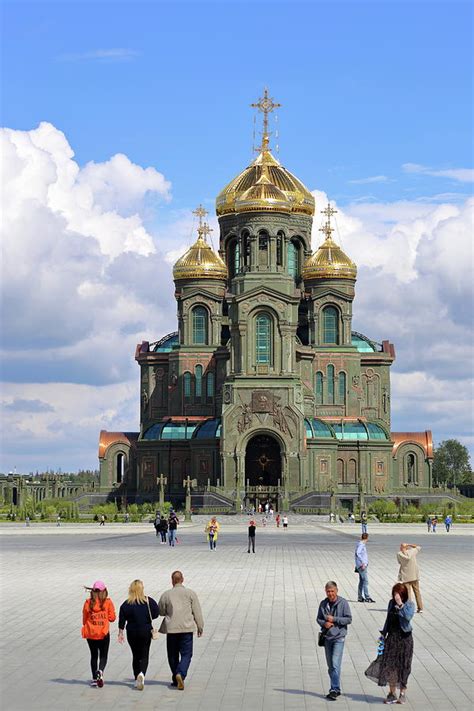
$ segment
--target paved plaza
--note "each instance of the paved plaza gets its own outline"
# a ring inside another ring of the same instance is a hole
[[[2,674],[1,707],[6,711],[26,711],[32,709],[166,709],[183,711],[321,709],[362,709],[382,705],[385,691],[366,679],[363,672],[375,656],[379,629],[383,624],[387,602],[398,572],[396,554],[401,541],[420,544],[421,589],[426,611],[414,619],[414,659],[405,708],[424,710],[472,709],[472,601],[473,597],[472,526],[455,526],[449,535],[440,526],[437,534],[427,534],[425,525],[374,525],[369,526],[370,592],[377,604],[358,604],[353,552],[361,527],[347,523],[332,526],[321,519],[291,516],[287,532],[272,525],[257,530],[257,554],[247,554],[246,517],[220,517],[222,525],[216,552],[209,551],[203,531],[206,518],[195,517],[192,524],[180,527],[178,547],[160,546],[151,524],[64,525],[0,525],[0,541],[2,558],[1,609]],[[204,637],[195,640],[194,655],[184,692],[170,687],[164,636],[153,642],[144,692],[132,688],[130,647],[116,642],[117,623],[111,624],[111,643],[104,689],[90,688],[89,650],[80,634],[82,604],[87,595],[82,586],[103,578],[117,609],[125,598],[130,580],[143,578],[146,592],[156,599],[170,586],[170,572],[181,568],[186,584],[199,594],[205,619]],[[335,703],[324,700],[329,687],[323,649],[317,647],[316,611],[328,578],[338,581],[340,594],[350,600],[353,617],[345,647],[342,678],[343,695]]]

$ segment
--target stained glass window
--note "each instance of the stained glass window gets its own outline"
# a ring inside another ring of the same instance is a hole
[[[339,403],[341,404],[345,404],[346,398],[346,375],[344,372],[340,372],[338,377],[339,393]]]
[[[191,396],[191,373],[187,372],[185,372],[183,377],[184,385],[184,397],[188,400]]]
[[[334,404],[335,388],[334,365],[328,365],[327,370],[327,382],[328,404]]]
[[[339,333],[338,312],[336,308],[328,305],[323,312],[323,344],[338,344],[339,340]]]
[[[203,345],[207,344],[208,318],[207,310],[203,306],[198,306],[193,309],[192,315],[193,329],[193,343],[197,345]]]
[[[318,371],[316,374],[316,404],[323,404],[323,373]]]
[[[202,379],[203,369],[201,365],[197,365],[195,368],[195,395],[196,399],[201,398],[202,394]]]
[[[271,364],[271,319],[268,314],[262,313],[257,316],[256,321],[256,360],[257,364]]]

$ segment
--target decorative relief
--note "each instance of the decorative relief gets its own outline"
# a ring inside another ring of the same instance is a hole
[[[232,386],[229,384],[225,384],[223,390],[223,403],[227,405],[232,403],[232,394],[233,396]]]

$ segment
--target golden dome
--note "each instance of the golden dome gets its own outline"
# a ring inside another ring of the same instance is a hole
[[[198,239],[176,263],[173,269],[173,277],[175,281],[186,279],[212,279],[227,280],[227,267],[221,258],[214,251],[206,241],[204,235],[210,231],[207,225],[203,225],[198,228]]]
[[[319,247],[317,251],[307,259],[303,267],[303,280],[310,281],[319,278],[334,278],[349,279],[356,280],[357,268],[355,264],[331,238],[331,232],[329,232],[323,244]]]
[[[218,216],[233,213],[256,211],[267,211],[300,213],[313,216],[315,209],[315,201],[313,196],[306,187],[273,156],[268,147],[268,137],[264,136],[260,153],[252,163],[223,189],[216,199],[216,211]]]

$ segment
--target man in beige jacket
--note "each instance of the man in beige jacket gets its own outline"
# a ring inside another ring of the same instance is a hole
[[[419,586],[419,570],[417,560],[417,554],[422,548],[415,544],[401,543],[400,550],[397,555],[397,559],[400,566],[398,577],[399,581],[407,585],[412,598],[414,594],[417,606],[417,612],[421,613],[423,609],[423,604]]]
[[[196,593],[183,585],[184,579],[182,571],[173,571],[171,578],[173,588],[162,594],[159,603],[159,612],[164,618],[159,631],[167,636],[167,652],[169,665],[172,673],[172,684],[180,690],[184,690],[184,681],[186,677],[193,653],[193,635],[196,629],[198,637],[202,637],[204,624],[200,604]]]

